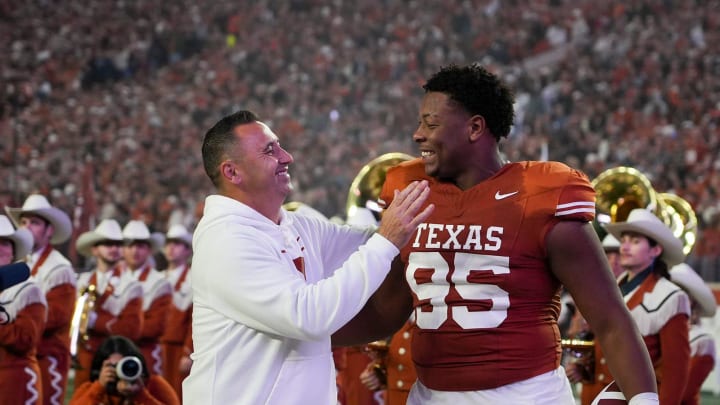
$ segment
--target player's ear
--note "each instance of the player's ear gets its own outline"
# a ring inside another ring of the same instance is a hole
[[[472,142],[477,141],[486,131],[487,126],[484,118],[480,115],[473,115],[469,121],[469,141]]]

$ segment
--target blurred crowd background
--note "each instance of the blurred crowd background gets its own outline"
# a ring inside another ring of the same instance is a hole
[[[145,220],[156,231],[165,232],[171,223],[181,223],[192,228],[201,214],[204,197],[214,191],[202,168],[200,145],[205,131],[221,117],[239,109],[252,109],[270,125],[296,160],[291,170],[296,189],[290,199],[306,203],[328,216],[344,216],[349,185],[365,163],[386,152],[416,153],[411,137],[417,122],[417,107],[425,78],[444,64],[481,62],[513,85],[517,100],[515,128],[502,147],[509,160],[559,160],[584,171],[592,179],[608,167],[633,166],[647,175],[657,191],[677,193],[691,203],[699,218],[699,240],[688,261],[709,281],[719,281],[720,229],[720,135],[720,0],[360,0],[159,1],[141,0],[0,0],[0,195],[0,204],[18,207],[30,192],[39,192],[72,215],[78,234],[105,218]]]

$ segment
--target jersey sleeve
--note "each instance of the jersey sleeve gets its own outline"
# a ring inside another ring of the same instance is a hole
[[[522,175],[527,178],[523,179],[529,201],[529,209],[537,214],[552,217],[556,220],[569,220],[590,221],[594,219],[595,213],[595,192],[586,175],[559,162],[529,162],[527,168]]]
[[[545,237],[555,225],[561,221],[576,221],[589,222],[595,218],[595,192],[588,178],[582,173],[558,162],[531,162],[523,174],[527,201],[525,222],[532,223],[534,228],[540,230],[536,235],[535,246],[544,252]]]
[[[423,164],[420,159],[414,159],[409,161],[403,162],[387,170],[385,181],[378,197],[378,205],[384,209],[388,207],[393,199],[395,190],[402,190],[413,181],[425,179],[429,179],[425,173]]]
[[[566,174],[566,185],[563,187],[558,199],[555,213],[555,217],[561,220],[569,220],[592,221],[595,216],[595,192],[591,184],[586,175],[574,169],[570,169]]]

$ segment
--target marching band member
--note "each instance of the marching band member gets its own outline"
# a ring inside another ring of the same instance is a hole
[[[411,319],[389,339],[387,350],[384,354],[379,354],[373,362],[369,363],[360,376],[361,381],[370,390],[384,390],[384,405],[404,405],[407,401],[409,392],[417,377],[411,357],[410,347],[411,341],[411,330],[414,324]],[[385,378],[384,383],[378,373],[378,367]]]
[[[714,295],[711,289],[695,271],[684,262],[673,267],[670,271],[671,281],[678,285],[689,295],[691,302],[690,331],[689,337],[691,354],[689,374],[681,405],[699,405],[701,386],[715,366],[716,360],[715,340],[712,334],[703,328],[701,324],[701,317],[714,317],[717,307]]]
[[[121,248],[123,244],[123,235],[119,224],[114,219],[105,219],[94,230],[81,234],[76,243],[77,250],[83,256],[96,258],[96,268],[92,271],[81,274],[78,279],[78,290],[81,296],[87,294],[87,320],[86,331],[81,327],[79,331],[81,335],[77,345],[77,358],[79,367],[76,371],[74,385],[78,386],[89,380],[93,356],[103,341],[111,335],[121,335],[136,341],[140,336],[143,324],[142,307],[143,290],[141,285],[134,280],[130,272],[124,271],[121,263]]]
[[[44,405],[60,405],[64,402],[67,377],[71,362],[70,347],[70,328],[76,296],[76,275],[69,260],[53,247],[68,240],[72,232],[72,225],[69,216],[61,210],[50,205],[45,196],[34,194],[28,196],[21,208],[5,207],[6,212],[16,226],[25,228],[32,233],[34,242],[31,253],[26,261],[31,270],[30,278],[38,282],[43,291],[48,305],[47,320],[37,352],[37,356],[41,371]]]
[[[618,283],[627,306],[644,340],[654,366],[661,404],[679,404],[687,382],[690,357],[688,322],[690,314],[690,299],[684,291],[670,280],[669,268],[682,262],[684,258],[681,242],[666,225],[651,212],[644,209],[635,209],[630,212],[626,221],[606,224],[607,231],[620,241],[620,264],[625,272],[618,277]],[[581,404],[589,404],[606,385],[612,382],[614,378],[611,374],[603,353],[596,344],[594,384],[583,384],[581,395]]]
[[[177,224],[170,227],[166,235],[166,241],[163,252],[168,262],[168,269],[164,272],[172,287],[172,303],[168,308],[166,325],[161,341],[163,347],[164,361],[163,359],[165,377],[181,398],[182,380],[186,377],[190,369],[191,361],[189,357],[192,351],[191,337],[192,309],[192,297],[189,260],[192,254],[192,235],[183,225]]]
[[[41,339],[47,315],[47,305],[42,289],[35,280],[29,279],[0,291],[0,405],[33,404],[42,404],[42,385],[39,366],[36,356],[37,346]],[[23,228],[15,230],[6,216],[0,214],[0,266],[8,265],[15,261],[23,260],[32,248],[33,241],[31,232]]]
[[[124,241],[123,254],[129,274],[141,284],[143,292],[143,326],[139,337],[135,341],[146,359],[149,373],[163,375],[163,356],[159,338],[165,330],[166,320],[172,297],[172,289],[170,283],[160,272],[155,269],[151,256],[152,252],[158,250],[162,244],[149,230],[144,222],[137,220],[132,220],[126,224],[122,231]]]
[[[619,252],[620,248],[620,241],[611,234],[607,234],[602,241],[602,246],[607,258],[614,276],[619,277],[624,271],[620,263],[620,256]]]

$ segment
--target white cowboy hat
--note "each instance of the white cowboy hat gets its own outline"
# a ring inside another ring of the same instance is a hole
[[[613,235],[608,233],[603,239],[602,242],[602,246],[605,251],[615,251],[619,250],[620,246],[620,243],[618,239],[613,236]]]
[[[347,217],[346,224],[354,226],[361,227],[378,226],[378,222],[373,213],[370,209],[362,207],[351,206],[348,212]]]
[[[287,211],[292,212],[308,217],[312,217],[323,220],[329,219],[323,214],[319,211],[312,207],[304,203],[296,201],[291,201],[283,204],[283,208]]]
[[[695,271],[688,265],[684,263],[680,263],[670,269],[669,273],[672,282],[678,285],[686,291],[691,298],[699,304],[701,312],[699,316],[706,317],[714,317],[717,308],[717,304],[713,293],[711,289]]]
[[[150,244],[153,251],[157,251],[161,249],[164,244],[164,236],[160,233],[153,233],[151,234],[147,226],[143,221],[137,220],[130,220],[125,226],[122,231],[122,237],[125,243],[127,244],[133,241],[146,241]]]
[[[166,236],[166,242],[173,240],[182,242],[189,246],[192,246],[192,234],[188,231],[186,227],[180,224],[173,224],[169,229],[165,236]]]
[[[5,238],[11,240],[14,245],[14,261],[24,260],[27,255],[31,250],[33,246],[33,237],[31,232],[24,228],[15,229],[8,218],[4,215],[0,215],[0,238]]]
[[[662,221],[649,211],[641,208],[631,210],[626,221],[622,222],[610,223],[606,225],[606,230],[616,238],[621,240],[621,235],[626,232],[634,232],[645,236],[654,240],[661,246],[663,251],[660,257],[670,267],[683,262],[685,258],[682,243]]]
[[[50,205],[46,197],[39,194],[32,194],[27,197],[22,207],[18,208],[5,207],[6,212],[16,227],[20,227],[20,218],[22,214],[29,214],[36,215],[43,218],[52,224],[54,231],[51,241],[52,244],[59,244],[65,242],[72,235],[72,223],[69,216],[63,211]]]
[[[79,236],[76,242],[76,248],[79,253],[86,257],[92,256],[92,247],[100,242],[108,240],[123,243],[123,238],[122,231],[118,222],[113,219],[105,219],[92,231],[85,232]]]

